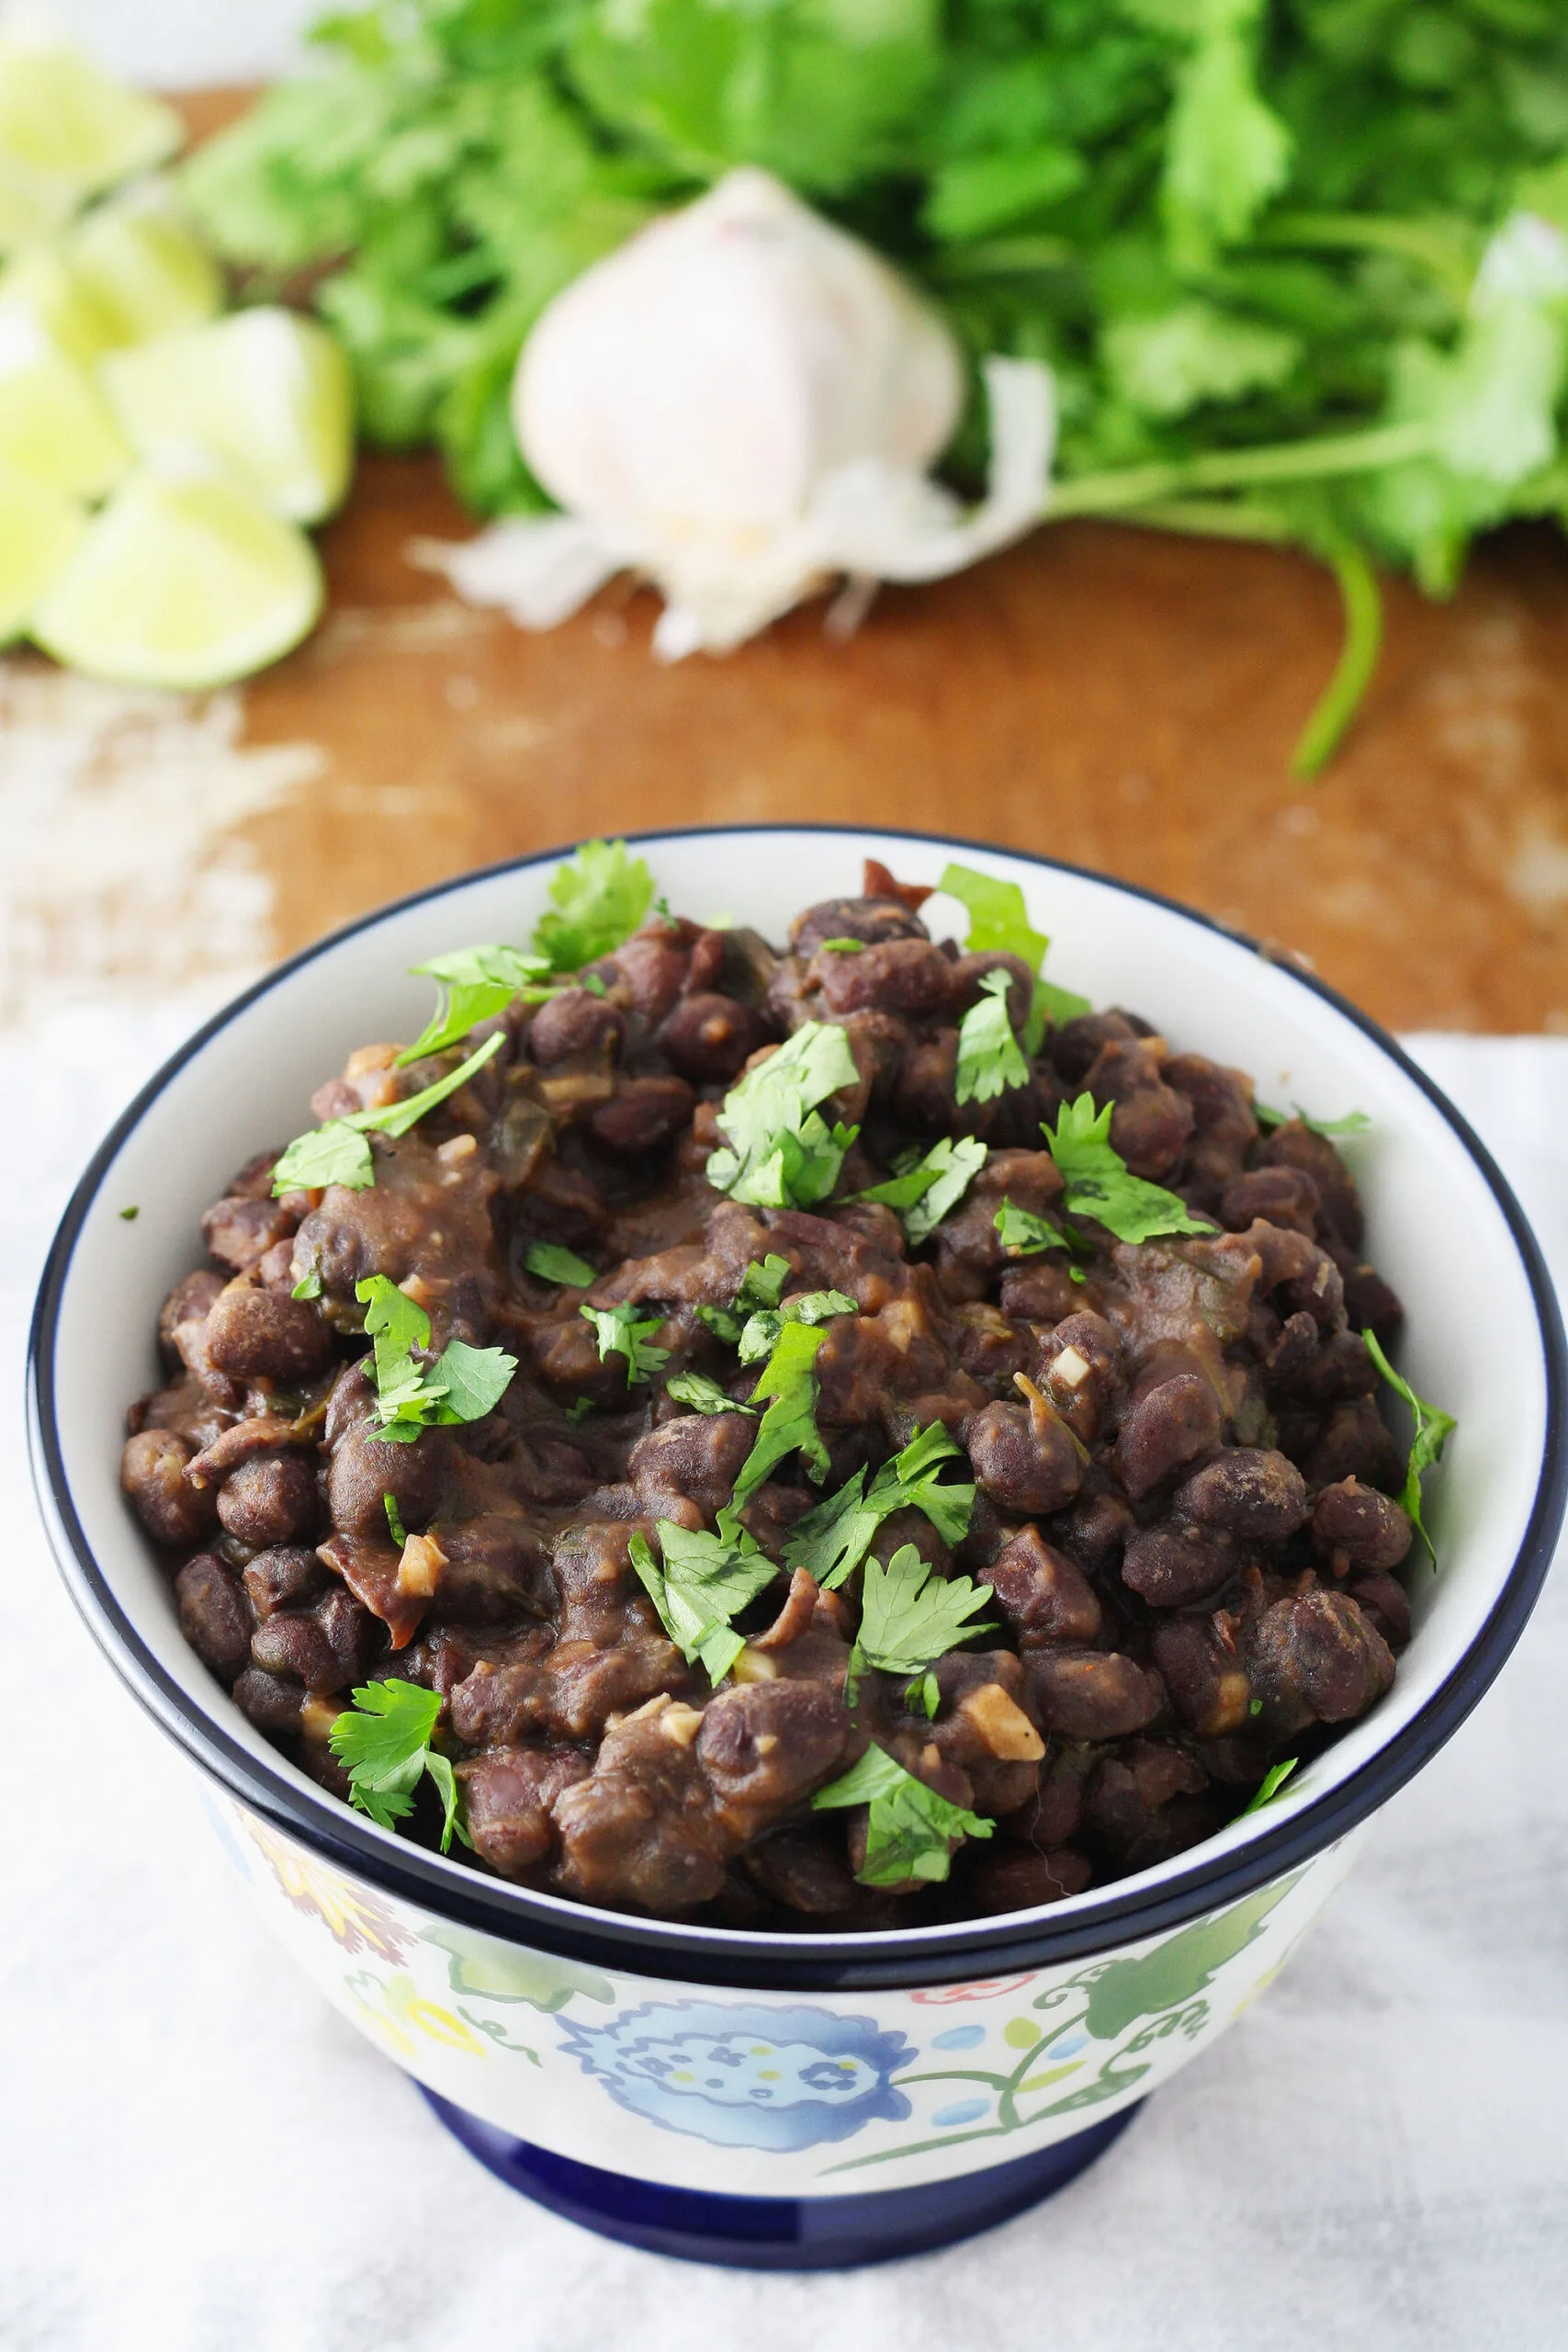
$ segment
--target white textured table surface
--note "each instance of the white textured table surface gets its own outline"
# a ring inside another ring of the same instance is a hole
[[[19,1348],[39,1260],[73,1177],[117,1107],[190,1022],[188,1004],[137,1012],[85,1009],[0,1046],[0,1083],[22,1175],[0,1278],[9,1351],[0,1442],[11,1520],[0,1603],[6,1698],[6,1868],[0,1875],[0,2346],[28,2352],[440,2352],[468,2343],[571,2352],[744,2342],[750,2352],[1042,2345],[1055,2352],[1557,2352],[1568,2338],[1568,1821],[1561,1765],[1568,1610],[1560,1576],[1495,1690],[1447,1750],[1383,1815],[1351,1884],[1270,1995],[1145,2112],[1100,2165],[1048,2205],[970,2245],[893,2268],[807,2278],[696,2270],[604,2244],[503,2189],[443,2134],[402,2077],[321,2001],[254,1918],[201,1821],[193,1776],[102,1666],[58,1587],[26,1493]],[[1568,1272],[1568,1041],[1429,1038],[1417,1046],[1504,1160],[1561,1273]]]

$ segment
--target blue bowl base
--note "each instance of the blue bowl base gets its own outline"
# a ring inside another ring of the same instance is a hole
[[[990,2228],[1055,2193],[1091,2164],[1129,2125],[1140,2101],[1046,2149],[973,2174],[925,2186],[798,2199],[763,2199],[683,2190],[617,2174],[549,2153],[503,2131],[420,2086],[439,2121],[497,2177],[538,2204],[600,2234],[656,2253],[696,2262],[763,2269],[825,2269],[863,2266],[927,2253]]]

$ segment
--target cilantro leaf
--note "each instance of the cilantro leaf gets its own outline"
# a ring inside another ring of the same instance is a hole
[[[728,1146],[710,1154],[705,1169],[708,1183],[739,1202],[761,1206],[811,1206],[829,1196],[837,1182],[843,1158],[859,1130],[838,1122],[830,1130],[816,1106],[834,1092],[858,1083],[859,1074],[845,1030],[837,1025],[807,1022],[727,1094],[717,1118]]]
[[[1025,1053],[1032,1056],[1038,1051],[1047,1020],[1057,1023],[1090,1011],[1090,1001],[1039,978],[1051,942],[1030,924],[1021,888],[951,862],[944,870],[938,888],[964,905],[971,918],[965,946],[967,953],[1005,953],[1020,956],[1036,977],[1032,1001],[1021,1039]]]
[[[641,1531],[632,1535],[628,1548],[632,1562],[665,1628],[690,1664],[701,1659],[716,1686],[731,1668],[745,1642],[730,1629],[730,1621],[779,1575],[776,1566],[744,1530],[720,1533],[687,1530],[672,1521],[657,1521],[662,1560],[657,1563]]]
[[[1276,1794],[1283,1783],[1298,1767],[1300,1758],[1291,1758],[1276,1764],[1269,1769],[1259,1786],[1238,1817],[1243,1818],[1262,1809]]]
[[[784,1324],[768,1363],[751,1394],[751,1403],[766,1403],[754,1444],[735,1483],[731,1510],[736,1512],[782,1460],[797,1449],[805,1457],[809,1476],[819,1485],[829,1467],[829,1454],[816,1425],[815,1413],[819,1390],[812,1364],[826,1335],[824,1329],[796,1321]]]
[[[403,1136],[430,1111],[459,1089],[502,1047],[506,1038],[499,1030],[449,1073],[409,1098],[337,1118],[293,1140],[275,1165],[273,1189],[275,1197],[295,1189],[318,1189],[335,1182],[348,1189],[364,1189],[374,1185],[374,1162],[365,1134],[373,1130],[395,1138]]]
[[[843,954],[858,954],[864,951],[865,943],[856,938],[847,937],[836,937],[818,942],[818,952],[830,952]]]
[[[1162,1234],[1212,1235],[1216,1229],[1210,1221],[1195,1218],[1178,1195],[1131,1173],[1108,1139],[1114,1105],[1108,1102],[1097,1114],[1092,1096],[1087,1092],[1061,1109],[1055,1129],[1043,1124],[1042,1132],[1066,1185],[1064,1207],[1067,1215],[1090,1216],[1124,1242],[1138,1243]]]
[[[918,1508],[951,1545],[966,1534],[976,1492],[972,1482],[939,1483],[939,1472],[947,1462],[964,1459],[963,1450],[939,1420],[918,1431],[897,1455],[879,1468],[867,1493],[863,1466],[840,1488],[795,1522],[784,1545],[786,1566],[807,1567],[825,1590],[842,1584],[864,1558],[879,1526],[897,1510]]]
[[[589,1416],[594,1409],[592,1398],[579,1396],[566,1410],[566,1417],[570,1421],[578,1422]]]
[[[130,1204],[120,1209],[118,1214],[121,1220],[127,1222],[134,1222],[138,1217],[140,1213],[139,1204]]]
[[[722,1341],[730,1346],[738,1345],[743,1327],[742,1319],[732,1310],[701,1303],[696,1309],[698,1319]]]
[[[594,1326],[600,1363],[607,1363],[612,1354],[618,1353],[626,1360],[626,1385],[647,1381],[668,1362],[671,1351],[650,1343],[650,1335],[660,1328],[664,1317],[659,1315],[639,1318],[635,1306],[624,1303],[609,1309],[597,1309],[584,1304],[579,1313]]]
[[[1291,1123],[1292,1118],[1310,1132],[1327,1138],[1358,1135],[1367,1131],[1372,1123],[1369,1114],[1356,1109],[1337,1118],[1326,1120],[1317,1118],[1307,1113],[1297,1103],[1290,1113],[1256,1101],[1253,1105],[1254,1115],[1260,1126],[1269,1129]]]
[[[524,1259],[526,1272],[543,1280],[568,1286],[590,1287],[598,1278],[596,1270],[564,1246],[536,1240],[528,1246]]]
[[[924,1242],[962,1198],[988,1156],[987,1148],[975,1137],[940,1138],[925,1154],[916,1157],[883,1183],[862,1192],[855,1198],[886,1204],[897,1213],[911,1248]]]
[[[815,1811],[869,1805],[865,1855],[856,1879],[869,1886],[896,1886],[915,1880],[931,1884],[947,1880],[953,1856],[965,1838],[990,1838],[994,1824],[948,1801],[908,1771],[874,1743],[846,1775],[816,1792],[811,1802]]]
[[[1008,1009],[1010,974],[999,967],[984,975],[979,981],[980,1000],[964,1012],[960,1024],[955,1075],[955,1098],[960,1106],[973,1101],[989,1102],[1008,1090],[1029,1083],[1030,1069],[1014,1035]]]
[[[899,1546],[885,1567],[874,1558],[866,1562],[862,1595],[862,1621],[852,1657],[852,1675],[856,1656],[864,1666],[908,1678],[919,1674],[953,1648],[995,1628],[992,1621],[967,1622],[991,1599],[992,1587],[974,1584],[968,1577],[943,1577],[933,1573],[913,1544]]]
[[[305,1273],[292,1288],[290,1295],[295,1300],[312,1300],[321,1297],[323,1290],[318,1255],[313,1254]]]
[[[558,867],[548,888],[555,910],[541,916],[535,933],[535,949],[556,972],[573,972],[612,952],[634,933],[649,910],[653,896],[653,876],[643,859],[631,856],[626,841],[591,840]]]
[[[387,1829],[412,1811],[413,1792],[423,1774],[429,1773],[444,1803],[441,1852],[449,1851],[454,1833],[466,1847],[473,1844],[459,1811],[456,1781],[449,1759],[433,1751],[431,1742],[443,1703],[439,1694],[401,1680],[389,1679],[360,1686],[352,1692],[354,1706],[338,1714],[328,1733],[330,1747],[349,1772],[351,1804]]]
[[[675,1401],[688,1405],[695,1411],[706,1415],[732,1412],[753,1413],[753,1407],[735,1401],[713,1378],[700,1373],[687,1372],[674,1375],[667,1382],[665,1393]]]
[[[1419,1536],[1435,1568],[1436,1552],[1422,1519],[1422,1480],[1424,1473],[1440,1462],[1448,1437],[1458,1426],[1456,1419],[1418,1396],[1409,1384],[1393,1369],[1375,1334],[1368,1329],[1361,1336],[1382,1377],[1407,1405],[1414,1418],[1414,1436],[1408,1457],[1405,1482],[1398,1499]]]
[[[737,1346],[741,1363],[752,1363],[771,1354],[785,1324],[797,1322],[818,1326],[837,1317],[859,1312],[855,1301],[841,1292],[829,1290],[795,1295],[775,1308],[762,1308],[751,1314],[741,1329]]]
[[[497,1348],[480,1350],[453,1340],[427,1370],[414,1363],[413,1351],[429,1352],[430,1323],[423,1308],[382,1274],[359,1281],[355,1294],[367,1308],[365,1329],[371,1339],[380,1436],[389,1442],[412,1442],[423,1427],[473,1422],[486,1416],[501,1401],[517,1368],[517,1359]]]
[[[384,1492],[382,1498],[388,1527],[393,1542],[400,1551],[407,1544],[408,1537],[396,1497],[390,1492]]]
[[[502,1012],[521,993],[541,999],[549,992],[537,985],[549,972],[549,959],[499,944],[491,944],[451,952],[411,967],[413,974],[433,977],[442,985],[442,994],[437,1011],[418,1040],[399,1056],[400,1068],[458,1043],[477,1023]]]
[[[792,1272],[790,1261],[782,1255],[770,1252],[762,1260],[748,1265],[736,1296],[735,1305],[738,1309],[771,1309],[778,1306],[784,1283]]]
[[[1032,1255],[1055,1248],[1071,1248],[1071,1238],[1047,1219],[1019,1206],[1005,1195],[993,1221],[1003,1250],[1011,1257]]]

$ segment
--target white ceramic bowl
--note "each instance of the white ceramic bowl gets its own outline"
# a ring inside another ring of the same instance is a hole
[[[608,1914],[508,1884],[385,1833],[322,1792],[250,1725],[182,1640],[166,1577],[121,1501],[117,1476],[125,1405],[155,1380],[153,1323],[164,1294],[193,1261],[199,1214],[247,1155],[299,1130],[311,1089],[365,1039],[415,1034],[429,995],[407,967],[469,941],[528,936],[560,852],[452,882],[372,916],[283,966],[204,1027],[130,1105],[90,1165],[57,1236],[35,1317],[30,1406],[39,1497],[73,1596],[119,1673],[208,1777],[215,1823],[258,1901],[326,1994],[410,2071],[491,2167],[547,2201],[637,2243],[758,2264],[859,2261],[959,2235],[1043,2193],[1096,2153],[1143,2097],[1222,2030],[1279,1966],[1349,1866],[1359,1826],[1438,1748],[1496,1674],[1539,1592],[1564,1510],[1563,1334],[1541,1258],[1516,1201],[1464,1121],[1385,1035],[1319,982],[1190,911],[1111,879],[966,842],[846,829],[780,827],[643,836],[637,845],[679,910],[744,920],[775,939],[802,905],[858,888],[863,856],[933,883],[951,855],[1021,884],[1059,983],[1152,1016],[1173,1043],[1251,1071],[1263,1099],[1370,1114],[1370,1129],[1345,1146],[1368,1203],[1368,1252],[1407,1304],[1401,1363],[1416,1388],[1459,1417],[1429,1506],[1441,1569],[1409,1568],[1415,1631],[1391,1692],[1259,1812],[1164,1864],[1044,1909],[904,1932],[825,1938],[763,1935]]]

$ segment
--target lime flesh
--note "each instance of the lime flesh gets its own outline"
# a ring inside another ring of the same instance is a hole
[[[130,452],[93,378],[57,344],[28,309],[0,301],[0,462],[43,484],[87,499],[104,494],[125,471],[130,462]]]
[[[13,29],[0,34],[0,250],[60,226],[86,198],[164,160],[179,146],[183,133],[179,119],[171,108],[117,82],[68,43]]]
[[[0,468],[0,645],[23,633],[41,598],[64,569],[87,526],[87,514],[80,503],[65,492]]]
[[[224,481],[175,481],[140,471],[128,479],[91,523],[34,615],[31,636],[53,658],[90,675],[118,683],[199,692],[250,673],[280,657],[310,631],[320,612],[323,586],[315,550],[302,533]]]
[[[101,378],[125,435],[141,457],[167,468],[216,458],[229,477],[280,514],[303,524],[320,520],[339,503],[347,487],[353,463],[353,401],[347,361],[336,341],[315,322],[281,308],[262,307],[157,338],[106,357]]]

